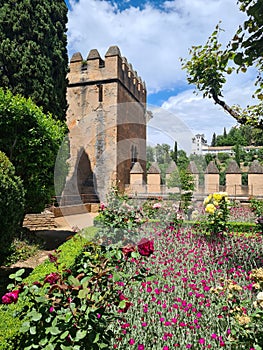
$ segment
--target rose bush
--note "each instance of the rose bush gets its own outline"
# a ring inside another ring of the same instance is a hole
[[[227,229],[227,221],[229,216],[229,212],[230,202],[227,193],[223,192],[219,192],[211,194],[205,198],[203,203],[205,210],[205,212],[209,215],[205,218],[207,219],[206,228],[208,230],[207,234],[215,234],[223,232]]]
[[[49,255],[49,259],[54,265],[57,271],[46,275],[42,281],[35,281],[31,286],[22,282],[21,276],[23,269],[11,277],[15,280],[15,284],[10,284],[9,288],[14,290],[5,294],[1,300],[6,304],[16,303],[18,298],[26,301],[26,305],[20,312],[19,316],[22,321],[21,333],[23,339],[15,345],[16,349],[28,350],[37,348],[56,349],[96,349],[108,348],[113,332],[109,329],[109,325],[128,311],[133,304],[125,294],[123,287],[128,288],[130,283],[135,284],[143,278],[147,278],[148,272],[142,268],[138,269],[137,262],[142,258],[135,246],[123,252],[117,247],[110,247],[100,246],[94,243],[89,243],[81,255],[77,260],[73,270],[61,269],[59,261],[59,253]],[[133,268],[133,274],[128,276],[125,269],[129,262]]]

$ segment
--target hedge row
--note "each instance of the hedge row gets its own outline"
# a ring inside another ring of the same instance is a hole
[[[259,227],[256,223],[246,222],[228,222],[227,224],[228,228],[228,232],[234,232],[247,233],[252,232],[250,233],[260,232],[260,228]],[[200,222],[196,221],[185,220],[182,225],[185,226],[192,226],[197,228],[200,227],[204,227],[204,222]]]
[[[16,313],[24,306],[19,300],[16,304],[4,305],[0,305],[0,350],[10,350],[14,349],[13,344],[15,338],[19,337],[19,329],[21,325],[21,321],[16,317]],[[85,244],[93,238],[97,229],[94,227],[90,227],[77,234],[72,238],[59,247],[60,252],[59,260],[61,268],[72,268],[77,258],[81,253]],[[35,268],[34,270],[23,282],[31,284],[36,281],[43,281],[46,275],[56,271],[55,265],[47,260],[45,262]]]

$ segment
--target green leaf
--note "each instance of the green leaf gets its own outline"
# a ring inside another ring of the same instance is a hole
[[[20,331],[24,333],[25,333],[26,331],[27,333],[30,328],[30,322],[27,321],[23,323],[20,329]]]
[[[134,258],[138,258],[139,257],[139,253],[134,251],[131,253],[131,257]]]
[[[42,318],[42,314],[37,312],[38,311],[32,311],[29,315],[31,316],[31,320],[34,321],[38,321]]]
[[[50,333],[53,335],[57,335],[61,332],[58,327],[51,327],[50,329]]]
[[[41,339],[39,342],[39,345],[44,346],[45,346],[48,341],[48,339],[47,338],[43,338],[45,339]]]
[[[123,259],[122,258],[122,252],[119,250],[117,250],[116,254],[116,258],[119,260]]]
[[[116,282],[120,280],[121,278],[121,277],[118,273],[114,273],[113,276],[113,281]]]
[[[34,326],[32,327],[30,327],[29,332],[30,330],[30,334],[35,335],[36,333],[36,327]]]
[[[87,333],[87,331],[85,330],[78,330],[76,334],[76,339],[77,341],[82,339],[86,337]]]
[[[70,331],[66,331],[62,333],[60,337],[62,339],[64,339],[68,336],[69,332]]]
[[[124,309],[126,306],[126,302],[127,301],[123,300],[119,303],[119,308]]]
[[[81,285],[80,281],[76,278],[72,276],[69,276],[68,280],[71,285],[76,286],[80,286]]]

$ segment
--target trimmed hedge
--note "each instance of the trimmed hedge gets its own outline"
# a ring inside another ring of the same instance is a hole
[[[19,337],[19,330],[22,322],[16,316],[16,312],[22,308],[23,304],[18,300],[17,304],[4,305],[0,305],[0,317],[1,321],[0,326],[0,350],[10,350],[14,349],[14,339]],[[72,268],[77,258],[83,250],[83,248],[87,242],[92,240],[97,230],[95,227],[90,227],[81,231],[69,240],[59,247],[60,254],[59,256],[60,268]],[[37,266],[34,270],[23,282],[31,284],[36,281],[43,281],[46,275],[56,271],[55,265],[47,260],[42,265]]]
[[[228,232],[241,232],[246,233],[250,232],[253,233],[258,232],[260,231],[259,227],[256,223],[244,222],[229,222],[227,223],[228,227]],[[198,228],[198,227],[202,227],[204,224],[204,222],[194,221],[189,220],[185,220],[182,224],[182,226],[192,226]]]

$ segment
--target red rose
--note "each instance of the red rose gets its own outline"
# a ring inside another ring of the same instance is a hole
[[[14,291],[7,293],[2,297],[2,302],[3,304],[7,304],[16,303],[18,299],[19,291],[20,290],[14,290]]]
[[[47,275],[44,280],[45,283],[49,283],[51,285],[55,284],[58,280],[60,276],[59,275],[58,273],[50,273],[52,274]]]
[[[124,256],[129,257],[134,250],[135,252],[135,246],[131,244],[127,244],[126,246],[122,247],[122,251],[124,255]]]
[[[149,257],[154,251],[154,242],[153,240],[149,240],[145,238],[142,238],[138,243],[138,251],[140,255]]]

